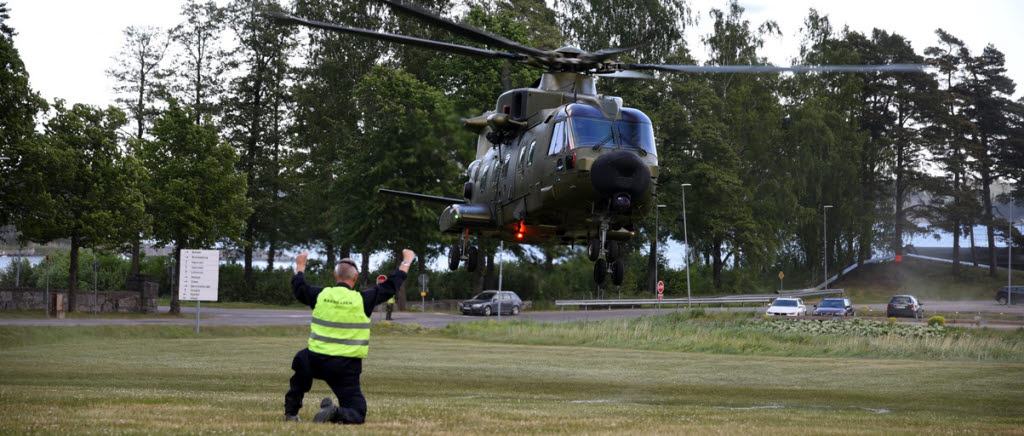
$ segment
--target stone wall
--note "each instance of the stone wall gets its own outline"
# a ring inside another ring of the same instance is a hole
[[[91,291],[80,290],[76,294],[75,311],[84,312],[93,312],[97,307],[96,302],[99,301],[98,311],[108,313],[120,313],[139,312],[152,313],[156,311],[156,297],[144,299],[139,292],[117,291],[102,291],[95,294]],[[35,288],[0,288],[0,310],[45,310],[45,289]],[[63,289],[50,289],[50,298],[57,294],[62,294],[67,302],[67,291]]]

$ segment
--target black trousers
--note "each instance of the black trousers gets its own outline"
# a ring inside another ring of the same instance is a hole
[[[310,390],[314,379],[324,380],[338,398],[337,422],[348,424],[364,424],[367,408],[366,401],[361,391],[359,379],[361,372],[362,359],[325,355],[313,352],[307,348],[299,351],[295,356],[292,363],[294,374],[290,380],[290,388],[285,397],[285,414],[296,415],[301,407],[304,394]]]

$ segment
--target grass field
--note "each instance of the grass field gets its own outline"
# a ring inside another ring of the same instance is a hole
[[[788,357],[770,356],[756,349],[730,354],[631,349],[630,343],[601,346],[526,345],[455,338],[437,331],[378,323],[374,328],[374,344],[364,368],[363,387],[371,409],[366,426],[346,427],[309,424],[319,398],[330,394],[323,382],[316,382],[300,415],[307,423],[283,423],[282,408],[292,354],[304,346],[305,327],[209,327],[198,337],[186,326],[163,326],[60,328],[0,327],[0,434],[158,433],[223,434],[497,434],[867,433],[1024,433],[1024,362]],[[495,322],[485,322],[478,329],[493,332]]]

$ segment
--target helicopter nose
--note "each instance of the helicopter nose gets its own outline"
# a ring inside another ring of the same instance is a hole
[[[650,171],[640,158],[633,152],[618,150],[600,156],[591,167],[591,183],[600,194],[607,196],[626,194],[632,197],[638,197],[646,191],[650,183],[651,177]]]

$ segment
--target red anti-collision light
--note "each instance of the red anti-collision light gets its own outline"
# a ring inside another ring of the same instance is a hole
[[[521,232],[520,232],[516,234],[516,239],[518,240],[522,240],[524,238],[524,234]]]

